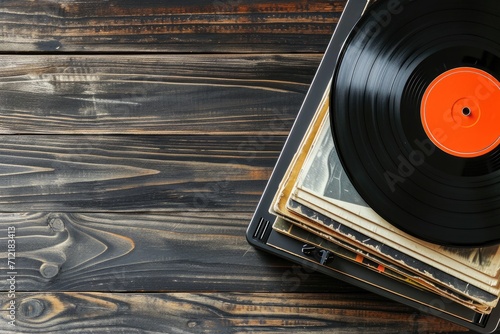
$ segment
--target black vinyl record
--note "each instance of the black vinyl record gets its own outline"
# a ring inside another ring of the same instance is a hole
[[[351,181],[362,197],[381,217],[402,230],[421,239],[435,243],[454,246],[483,246],[500,243],[500,3],[494,0],[380,0],[368,8],[346,41],[333,78],[331,94],[331,116],[333,136],[343,165]]]

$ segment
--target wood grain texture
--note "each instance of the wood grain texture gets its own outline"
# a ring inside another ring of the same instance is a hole
[[[0,134],[191,134],[241,134],[264,135],[270,132],[277,134],[286,134],[297,113],[320,60],[321,55],[293,55],[237,56],[231,55],[153,56],[149,55],[133,56],[0,56]]]
[[[0,57],[0,101],[0,131],[6,134],[23,134],[23,136],[5,136],[1,147],[0,211],[9,212],[38,210],[43,211],[137,211],[189,209],[197,205],[246,210],[254,206],[268,177],[288,131],[301,103],[320,57],[304,55],[270,56],[168,56],[36,56]],[[242,196],[234,207],[233,195]]]
[[[99,136],[94,135],[82,136],[59,135],[15,136],[0,136],[0,212],[40,211],[89,212],[116,211],[125,212],[172,211],[209,209],[215,211],[252,211],[256,204],[268,179],[286,137],[268,135],[261,140],[252,136]]]
[[[80,293],[23,293],[16,296],[18,305],[15,332],[11,328],[1,327],[0,333],[81,333],[81,328],[86,328],[88,333],[221,333],[365,333],[379,334],[466,333],[465,329],[429,315],[423,315],[411,309],[369,294],[320,294],[268,293],[264,294],[254,293],[247,294],[237,293],[170,293],[154,294]],[[0,322],[8,323],[7,312],[0,312]],[[0,300],[1,310],[7,310],[6,299],[2,296]]]
[[[345,0],[332,1],[324,0],[313,1],[299,0],[291,1],[241,0],[185,1],[156,1],[114,0],[66,1],[40,0],[35,2],[27,0],[2,0],[0,12],[0,50],[6,52],[142,52],[277,52],[320,52],[324,51],[345,4]]]
[[[165,215],[91,213],[87,214],[39,213],[24,213],[0,214],[0,231],[6,232],[0,236],[0,249],[7,249],[7,229],[11,226],[15,227],[16,250],[16,291],[238,291],[253,292],[257,291],[336,292],[360,291],[356,288],[255,250],[245,241],[245,232],[251,213],[217,212],[211,210],[197,212],[176,212]],[[7,252],[0,252],[0,290],[8,291]]]

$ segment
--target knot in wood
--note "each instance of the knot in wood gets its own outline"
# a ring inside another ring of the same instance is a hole
[[[53,263],[43,263],[40,268],[40,272],[43,277],[46,278],[51,278],[55,277],[58,273],[59,271],[59,267],[57,264]]]
[[[62,219],[57,217],[58,218],[51,218],[49,221],[49,226],[53,231],[57,232],[61,232],[65,230],[65,225]]]
[[[28,319],[31,319],[36,318],[42,315],[45,309],[45,306],[43,302],[37,299],[30,298],[22,301],[21,302],[19,306],[19,311],[20,315]]]

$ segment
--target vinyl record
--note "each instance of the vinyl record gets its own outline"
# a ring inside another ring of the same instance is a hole
[[[384,1],[380,0],[367,9],[345,43],[333,78],[331,96],[333,136],[344,168],[355,187],[368,204],[384,219],[406,232],[424,240],[445,245],[462,246],[482,246],[500,242],[500,7],[496,0],[394,0]]]

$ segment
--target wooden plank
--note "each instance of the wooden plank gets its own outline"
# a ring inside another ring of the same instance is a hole
[[[152,52],[323,52],[345,5],[345,0],[330,1],[326,0],[311,1],[303,0],[288,1],[250,0],[176,1],[151,0],[147,1],[123,0],[60,1],[46,0],[33,1],[25,0],[3,0],[0,10],[0,51],[9,52]]]
[[[436,333],[467,333],[466,329],[429,315],[424,315],[410,308],[367,294],[313,294],[265,293],[158,293],[154,294],[134,293],[121,294],[115,293],[75,293],[24,293],[16,295],[17,308],[15,333],[76,333],[84,329],[93,333],[140,333],[238,333],[363,333],[367,334]],[[13,328],[8,326],[7,298],[5,294],[0,296],[0,303],[4,312],[0,312],[0,333],[13,333]]]
[[[89,212],[113,211],[130,212],[196,210],[208,208],[215,210],[252,211],[255,206],[268,179],[286,137],[266,134],[262,136],[70,136],[48,135],[0,136],[0,212],[40,211]]]
[[[8,272],[16,271],[16,291],[243,291],[247,292],[268,291],[322,292],[327,291],[358,291],[358,289],[275,257],[257,251],[246,242],[245,231],[252,213],[200,211],[196,212],[175,212],[163,215],[154,214],[66,213],[24,213],[0,214],[0,247],[6,251],[0,253],[0,291],[9,291]],[[7,268],[8,231],[11,231],[12,238],[15,242],[14,268]]]
[[[265,132],[286,134],[298,111],[322,56],[301,54],[283,56],[275,55],[224,55],[102,56],[0,56],[0,133],[9,134],[182,134],[257,134]]]

